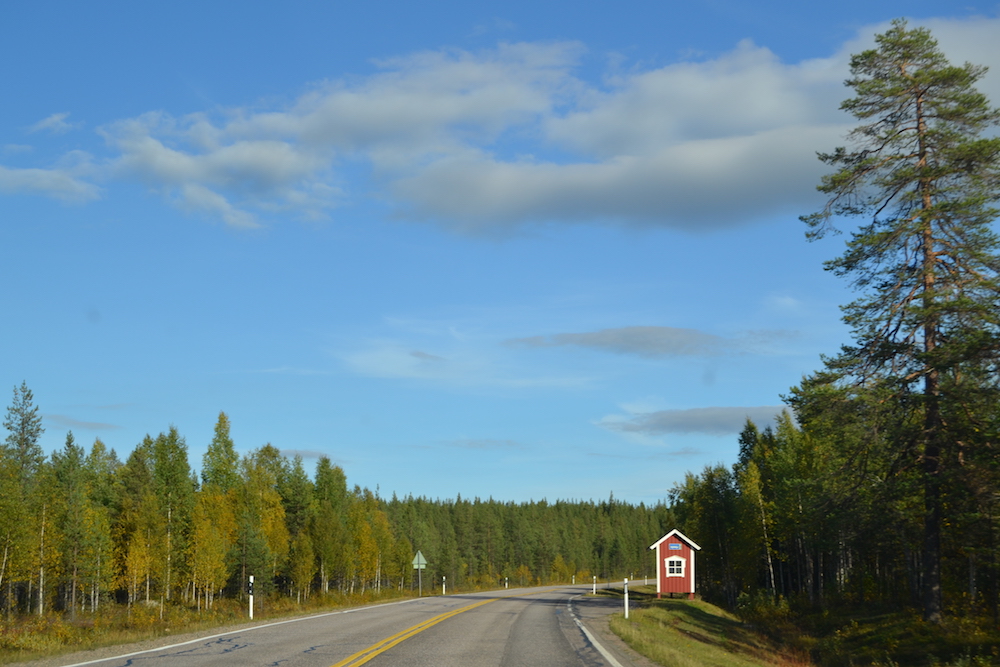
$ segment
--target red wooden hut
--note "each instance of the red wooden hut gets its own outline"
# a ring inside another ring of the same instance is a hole
[[[689,599],[694,599],[695,585],[695,558],[696,552],[702,550],[699,546],[675,528],[648,548],[656,551],[657,593],[658,598],[665,594],[672,596],[676,594],[686,594]]]

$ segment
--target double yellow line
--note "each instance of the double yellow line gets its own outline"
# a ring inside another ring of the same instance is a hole
[[[333,667],[356,667],[363,664],[407,639],[447,619],[502,598],[491,598],[441,614],[389,637],[336,663]]]

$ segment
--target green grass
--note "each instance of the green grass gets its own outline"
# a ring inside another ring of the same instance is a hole
[[[627,621],[621,613],[611,616],[611,629],[636,651],[665,667],[756,667],[777,665],[790,667],[810,664],[801,652],[785,649],[761,633],[755,631],[734,616],[706,602],[671,599],[657,600],[648,586],[630,590],[630,596],[641,608],[630,610],[630,617]]]
[[[619,614],[611,618],[611,628],[637,651],[665,667],[779,665],[815,665],[819,667],[973,667],[1000,666],[1000,632],[990,620],[954,609],[941,625],[926,624],[915,611],[911,611],[842,603],[823,610],[792,611],[785,602],[773,603],[763,597],[742,605],[739,618],[703,601],[655,600],[655,594],[641,587],[629,591],[643,608],[631,612],[628,622]],[[621,595],[621,589],[608,591],[608,595]]]

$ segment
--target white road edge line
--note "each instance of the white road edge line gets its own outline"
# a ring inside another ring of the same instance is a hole
[[[67,665],[63,667],[80,667],[123,658],[128,658],[150,652],[172,649],[229,635],[276,626],[334,615],[352,613],[378,607],[409,603],[422,598],[415,598],[400,601],[330,612],[270,623],[214,634],[175,644],[148,649],[120,655]]]
[[[591,643],[608,662],[613,667],[623,667],[600,643],[593,634],[591,634],[578,618],[573,607],[573,601],[583,596],[579,595],[571,598],[567,601],[567,606],[573,620]]]

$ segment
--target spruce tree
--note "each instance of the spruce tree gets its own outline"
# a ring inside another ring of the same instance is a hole
[[[214,485],[226,492],[236,489],[239,483],[239,457],[235,449],[234,443],[230,435],[230,422],[226,413],[220,412],[215,426],[213,438],[203,457],[202,474],[202,482],[206,485]]]
[[[38,408],[34,404],[32,391],[27,387],[26,382],[22,382],[21,387],[14,387],[12,403],[9,407],[3,425],[9,432],[2,449],[5,456],[15,461],[22,483],[27,484],[35,475],[44,459],[44,454],[39,442],[40,437],[44,430],[41,417],[38,413]]]
[[[1000,197],[1000,139],[982,136],[1000,121],[1000,115],[973,86],[986,72],[984,66],[951,66],[926,28],[909,28],[905,20],[896,20],[888,31],[876,37],[876,47],[851,57],[851,78],[845,82],[856,94],[841,106],[862,122],[848,136],[850,146],[819,157],[837,170],[824,177],[818,189],[830,197],[823,211],[802,218],[810,227],[809,238],[821,238],[841,215],[862,218],[843,255],[827,263],[829,271],[850,278],[860,297],[844,307],[845,320],[852,328],[855,341],[827,364],[842,380],[890,391],[899,401],[909,401],[919,418],[911,438],[899,444],[923,477],[924,534],[922,572],[924,617],[933,623],[942,620],[941,576],[942,480],[950,461],[957,460],[960,437],[951,430],[950,414],[960,413],[973,397],[996,388],[992,370],[998,358],[1000,318],[995,305],[1000,294],[998,240],[989,226],[998,213],[992,206]]]

